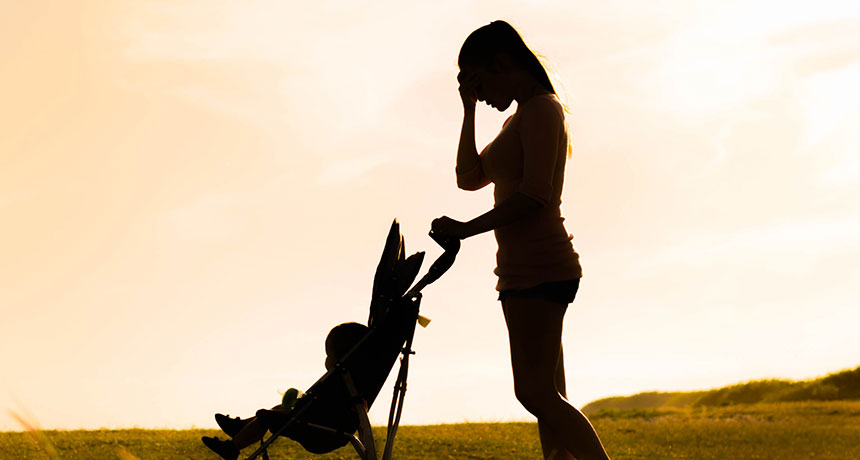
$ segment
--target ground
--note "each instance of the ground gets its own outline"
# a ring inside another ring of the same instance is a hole
[[[618,460],[650,459],[731,460],[790,460],[807,459],[852,460],[860,459],[860,401],[763,404],[680,411],[606,411],[592,416],[592,421],[613,459]],[[19,432],[0,433],[0,459],[126,460],[199,459],[219,460],[200,443],[200,436],[217,434],[215,430],[139,430],[122,430]],[[398,460],[462,459],[541,459],[536,423],[467,423],[424,426],[402,426],[398,432],[394,458]],[[325,455],[310,455],[294,442],[284,439],[277,442],[271,452],[271,459],[317,460],[336,459],[359,459],[350,446]],[[378,438],[384,438],[384,427],[374,430]]]

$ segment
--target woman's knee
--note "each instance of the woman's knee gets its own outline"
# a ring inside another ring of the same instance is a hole
[[[556,389],[550,386],[540,386],[522,383],[519,384],[515,383],[515,395],[517,399],[527,411],[536,417],[540,418],[554,405],[561,401],[561,397]]]

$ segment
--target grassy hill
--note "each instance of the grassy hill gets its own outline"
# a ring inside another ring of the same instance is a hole
[[[583,407],[584,412],[590,414],[603,410],[656,409],[679,409],[726,406],[740,404],[805,401],[835,401],[860,399],[860,366],[852,370],[846,370],[808,381],[795,381],[775,379],[752,381],[710,390],[686,392],[645,392],[629,396],[621,396],[605,398],[594,401]]]

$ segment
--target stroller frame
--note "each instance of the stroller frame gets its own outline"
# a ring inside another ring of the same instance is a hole
[[[376,329],[376,325],[370,323],[368,332],[313,385],[306,391],[302,399],[310,398],[310,402],[306,403],[290,412],[286,421],[266,439],[261,440],[261,445],[245,460],[253,460],[259,457],[263,460],[269,460],[267,449],[293,425],[300,424],[324,432],[344,437],[362,460],[391,460],[395,436],[400,423],[407,386],[409,359],[414,353],[412,346],[418,309],[422,298],[421,290],[436,280],[450,268],[460,247],[460,241],[456,239],[441,239],[431,232],[430,237],[446,250],[431,266],[426,274],[407,292],[399,299],[381,298],[377,296],[377,300],[391,304],[396,308],[405,307],[398,302],[408,302],[414,308],[416,317],[408,323],[405,344],[400,351],[400,365],[394,386],[387,427],[387,433],[382,457],[378,457],[366,406],[344,362],[366,342]],[[329,378],[333,378],[336,373],[342,378],[358,418],[358,435],[344,432],[335,428],[301,421],[302,414],[311,407],[317,396],[314,391],[316,387]],[[391,232],[399,231],[399,224],[395,218]]]

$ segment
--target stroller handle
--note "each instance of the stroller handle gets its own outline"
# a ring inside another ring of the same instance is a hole
[[[459,251],[460,245],[460,240],[456,238],[452,237],[444,238],[441,237],[431,230],[428,235],[447,252],[450,251],[455,254]]]
[[[442,238],[431,231],[429,235],[432,239],[444,249],[444,251],[431,266],[426,274],[419,281],[415,286],[406,293],[406,297],[414,297],[425,287],[440,278],[453,264],[460,247],[460,240],[456,238]]]

